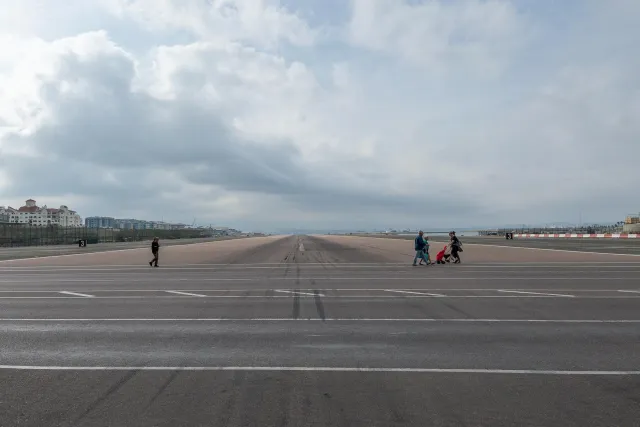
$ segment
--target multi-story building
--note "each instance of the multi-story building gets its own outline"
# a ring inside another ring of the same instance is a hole
[[[186,228],[186,225],[182,224],[174,224],[161,221],[150,221],[134,219],[119,219],[111,217],[103,217],[95,216],[85,218],[85,226],[88,228],[112,228],[126,230],[173,230]]]
[[[640,213],[638,214],[632,214],[627,216],[624,222],[623,227],[623,232],[628,233],[640,233]]]
[[[85,226],[88,228],[116,228],[116,218],[111,217],[92,216],[94,217],[89,217],[85,218]]]
[[[70,210],[67,206],[63,205],[58,209],[53,208],[49,208],[45,205],[41,207],[37,206],[36,201],[32,199],[28,199],[26,204],[18,209],[0,206],[0,215],[9,216],[9,223],[28,224],[36,226],[41,226],[56,225],[68,227],[78,227],[82,226],[82,219],[76,211]]]
[[[115,228],[127,230],[169,230],[182,229],[186,227],[184,224],[176,224],[168,223],[160,221],[151,221],[132,219],[115,219],[113,227]]]

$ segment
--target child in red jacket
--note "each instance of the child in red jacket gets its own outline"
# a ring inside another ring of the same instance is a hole
[[[448,250],[448,245],[444,247],[444,249],[437,253],[436,258],[436,263],[439,264],[444,264],[450,262],[449,260],[450,254],[446,254],[447,248]]]

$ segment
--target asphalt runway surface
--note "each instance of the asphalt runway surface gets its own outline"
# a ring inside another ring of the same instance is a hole
[[[465,246],[461,265],[412,267],[411,242],[391,239],[331,236],[292,236],[242,239],[162,248],[159,268],[150,267],[148,250],[138,249],[0,262],[0,332],[3,344],[0,356],[0,425],[37,426],[437,426],[636,426],[640,413],[640,257],[472,245]]]
[[[80,248],[78,244],[68,245],[19,246],[17,247],[0,247],[0,260],[9,260],[36,257],[45,257],[57,255],[62,255],[79,254],[136,248],[148,248],[152,240],[144,240],[146,241],[124,242],[115,242],[91,244]],[[163,240],[163,245],[166,246],[180,245],[240,238],[235,236],[233,237],[198,238],[184,239],[177,239]]]
[[[640,239],[600,238],[515,238],[512,240],[508,240],[503,236],[469,236],[459,235],[460,240],[464,243],[471,244],[482,244],[512,247],[533,248],[553,250],[561,250],[581,252],[624,254],[640,255]],[[416,237],[412,235],[391,235],[387,236],[379,235],[366,235],[372,237],[407,240],[412,240]],[[447,236],[434,235],[429,238],[434,242],[444,242],[448,240]]]

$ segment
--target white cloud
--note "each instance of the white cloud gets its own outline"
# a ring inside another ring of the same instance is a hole
[[[524,16],[518,12],[514,3],[502,0],[477,0],[444,2],[430,1],[407,3],[394,0],[352,0],[353,13],[349,29],[350,39],[355,45],[401,57],[433,71],[451,72],[453,66],[458,67],[472,66],[475,73],[495,73],[503,67],[514,49],[521,46],[531,34]]]
[[[178,30],[185,31],[203,39],[217,41],[245,41],[265,47],[275,48],[281,40],[294,44],[305,46],[313,44],[316,34],[306,22],[280,5],[280,1],[268,0],[104,0],[109,11],[122,18],[129,18],[153,31]]]
[[[634,208],[622,183],[637,180],[640,101],[639,60],[610,44],[639,37],[640,31],[626,24],[601,36],[588,51],[579,42],[589,31],[623,19],[633,4],[616,3],[603,15],[595,2],[574,13],[581,23],[567,28],[550,23],[541,9],[519,10],[516,3],[504,1],[408,2],[379,0],[353,1],[343,40],[323,38],[329,32],[317,18],[311,26],[297,12],[274,1],[195,1],[104,0],[90,8],[94,25],[80,28],[68,10],[57,31],[41,19],[49,10],[13,12],[15,23],[0,35],[0,194],[5,205],[31,197],[43,203],[62,200],[85,216],[98,214],[200,222],[262,228],[286,226],[452,226],[568,220],[579,205],[586,220],[617,219]],[[145,43],[138,43],[141,29],[148,34]]]

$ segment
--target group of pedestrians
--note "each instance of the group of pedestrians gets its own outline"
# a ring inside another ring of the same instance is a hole
[[[418,235],[415,239],[414,244],[416,253],[413,262],[413,266],[421,265],[444,264],[452,262],[456,264],[461,262],[459,253],[462,252],[462,244],[456,235],[455,231],[450,232],[449,235],[450,240],[446,246],[436,254],[436,263],[432,262],[430,252],[429,253],[430,245],[428,236],[425,236],[423,231],[419,231]]]
[[[437,253],[435,264],[441,264],[450,263],[453,259],[453,263],[460,263],[460,259],[459,252],[462,252],[462,244],[455,234],[455,230],[449,233],[450,241],[442,250]],[[415,239],[415,249],[416,253],[413,262],[413,266],[422,265],[429,265],[433,264],[429,250],[430,246],[428,236],[425,236],[423,231],[419,231],[418,235]],[[156,236],[151,243],[151,249],[153,258],[149,263],[150,266],[158,267],[159,251],[159,240]],[[418,265],[418,259],[420,260]]]

